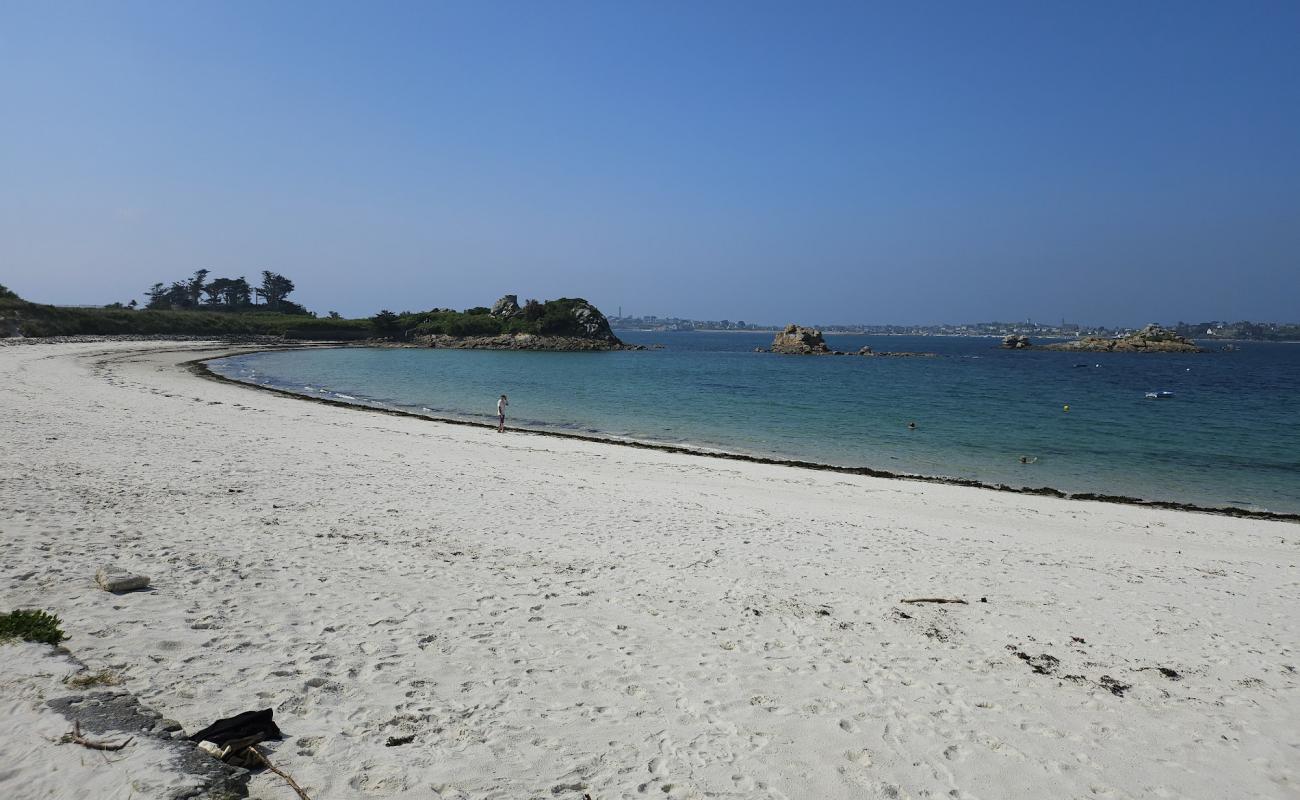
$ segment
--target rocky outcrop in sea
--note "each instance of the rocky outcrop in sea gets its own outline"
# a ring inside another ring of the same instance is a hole
[[[1049,344],[1036,349],[1060,351],[1089,352],[1155,352],[1178,353],[1197,353],[1205,351],[1191,340],[1181,336],[1171,330],[1155,324],[1149,324],[1140,331],[1126,337],[1115,339],[1096,337],[1085,337],[1074,341]]]
[[[755,348],[755,352],[768,352],[782,354],[807,355],[855,355],[867,357],[935,357],[935,353],[874,351],[870,346],[863,346],[855,354],[831,349],[825,342],[822,333],[817,330],[791,324],[775,335],[771,348]]]
[[[770,350],[774,353],[806,355],[813,355],[832,354],[832,350],[826,345],[822,333],[817,330],[796,325],[791,323],[774,337]]]

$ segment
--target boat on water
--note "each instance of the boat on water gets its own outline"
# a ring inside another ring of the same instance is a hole
[[[1145,399],[1167,399],[1172,398],[1176,395],[1171,391],[1153,391],[1145,393]]]

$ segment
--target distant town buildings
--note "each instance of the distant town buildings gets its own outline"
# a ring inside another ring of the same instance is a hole
[[[776,329],[772,326],[750,325],[743,321],[717,320],[695,320],[671,317],[662,318],[654,315],[636,316],[623,316],[609,317],[611,326],[619,329],[634,330],[672,331],[711,330],[766,331]]]
[[[1089,326],[1075,323],[1043,324],[1027,320],[1022,322],[986,322],[959,324],[915,325],[827,324],[809,326],[828,334],[839,334],[1003,337],[1014,334],[1043,338],[1106,337],[1123,337],[1138,332],[1142,326],[1124,327]],[[1194,323],[1180,322],[1167,326],[1181,336],[1193,339],[1300,341],[1300,324],[1210,321]],[[743,321],[717,320],[697,320],[673,317],[619,315],[608,319],[612,328],[624,330],[666,331],[739,331],[772,332],[781,330],[789,321],[778,324],[754,324]]]
[[[1075,324],[1045,325],[1026,321],[1022,322],[993,322],[920,326],[910,325],[829,324],[812,326],[826,333],[890,335],[1006,336],[1013,333],[1047,337],[1070,337],[1082,335],[1115,335],[1128,333],[1135,329],[1110,329],[1101,326],[1085,327]],[[673,317],[659,317],[654,315],[634,316],[610,317],[611,326],[617,329],[659,331],[746,331],[767,332],[781,330],[785,324],[754,324],[739,320],[697,320]]]

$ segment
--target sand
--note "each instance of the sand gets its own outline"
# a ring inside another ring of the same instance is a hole
[[[237,711],[270,706],[287,737],[272,756],[316,798],[792,798],[1297,797],[1299,755],[1300,525],[801,470],[443,424],[315,404],[195,377],[178,362],[234,349],[220,344],[112,342],[0,346],[0,608],[43,607],[62,616],[70,650],[91,668],[112,670],[146,703],[191,731]],[[0,797],[76,797],[101,767],[74,746],[37,741],[40,692],[0,679]],[[109,562],[151,575],[153,590],[114,597],[94,587],[95,569]],[[275,776],[253,778],[253,797],[292,798]],[[32,769],[30,765],[84,758],[81,771]],[[967,605],[902,604],[913,597],[965,598]],[[0,661],[30,651],[0,644]],[[387,737],[408,735],[412,743],[388,748]],[[167,796],[158,785],[134,797]]]

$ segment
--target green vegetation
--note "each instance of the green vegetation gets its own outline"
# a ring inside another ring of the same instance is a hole
[[[295,287],[293,281],[282,275],[263,270],[261,286],[252,287],[245,278],[218,278],[208,281],[209,269],[199,269],[189,279],[172,282],[169,287],[161,283],[154,284],[146,293],[149,299],[146,308],[150,310],[179,310],[244,311],[259,308],[283,314],[306,315],[311,314],[305,308],[287,299]],[[259,305],[256,300],[265,301]]]
[[[16,610],[4,615],[0,615],[0,642],[18,638],[26,641],[56,645],[66,638],[60,627],[59,617],[40,610]]]
[[[335,312],[320,318],[286,298],[295,289],[292,280],[265,271],[262,286],[254,289],[242,278],[208,280],[208,270],[198,270],[191,280],[174,282],[169,288],[157,283],[150,291],[147,306],[139,311],[131,304],[114,303],[104,307],[63,307],[30,303],[0,285],[0,336],[32,336],[179,335],[220,337],[260,335],[303,340],[355,341],[373,338],[407,341],[420,336],[488,337],[504,334],[529,334],[617,341],[602,314],[581,298],[562,298],[544,303],[529,299],[522,307],[513,304],[495,314],[483,305],[460,312],[449,309],[397,313],[385,310],[368,319],[345,319]],[[266,300],[260,304],[251,303],[252,296]]]
[[[262,335],[308,340],[360,340],[375,336],[371,321],[365,319],[349,320],[336,316],[318,318],[308,312],[285,313],[268,310],[269,305],[249,306],[241,310],[224,310],[207,306],[200,310],[135,310],[120,303],[104,308],[59,307],[26,302],[10,291],[0,286],[0,336],[19,335],[31,337],[91,335],[166,335],[233,336]],[[281,304],[289,303],[281,297]]]
[[[23,303],[12,307],[12,312],[4,316],[28,337],[88,335],[194,335],[209,336],[268,335],[296,339],[336,340],[359,340],[373,336],[370,320],[323,319],[307,315],[295,315],[256,311],[240,313],[213,313],[209,311],[137,311],[121,309],[65,308]],[[0,319],[0,336],[5,335],[5,319]]]
[[[541,303],[530,299],[523,306],[508,314],[492,314],[487,307],[476,307],[460,312],[449,309],[436,309],[426,312],[403,312],[398,314],[385,310],[372,318],[377,335],[387,338],[408,340],[417,336],[444,335],[459,337],[494,336],[504,334],[530,334],[561,337],[606,338],[613,337],[603,316],[582,298],[562,298]],[[590,325],[597,327],[593,334]]]

